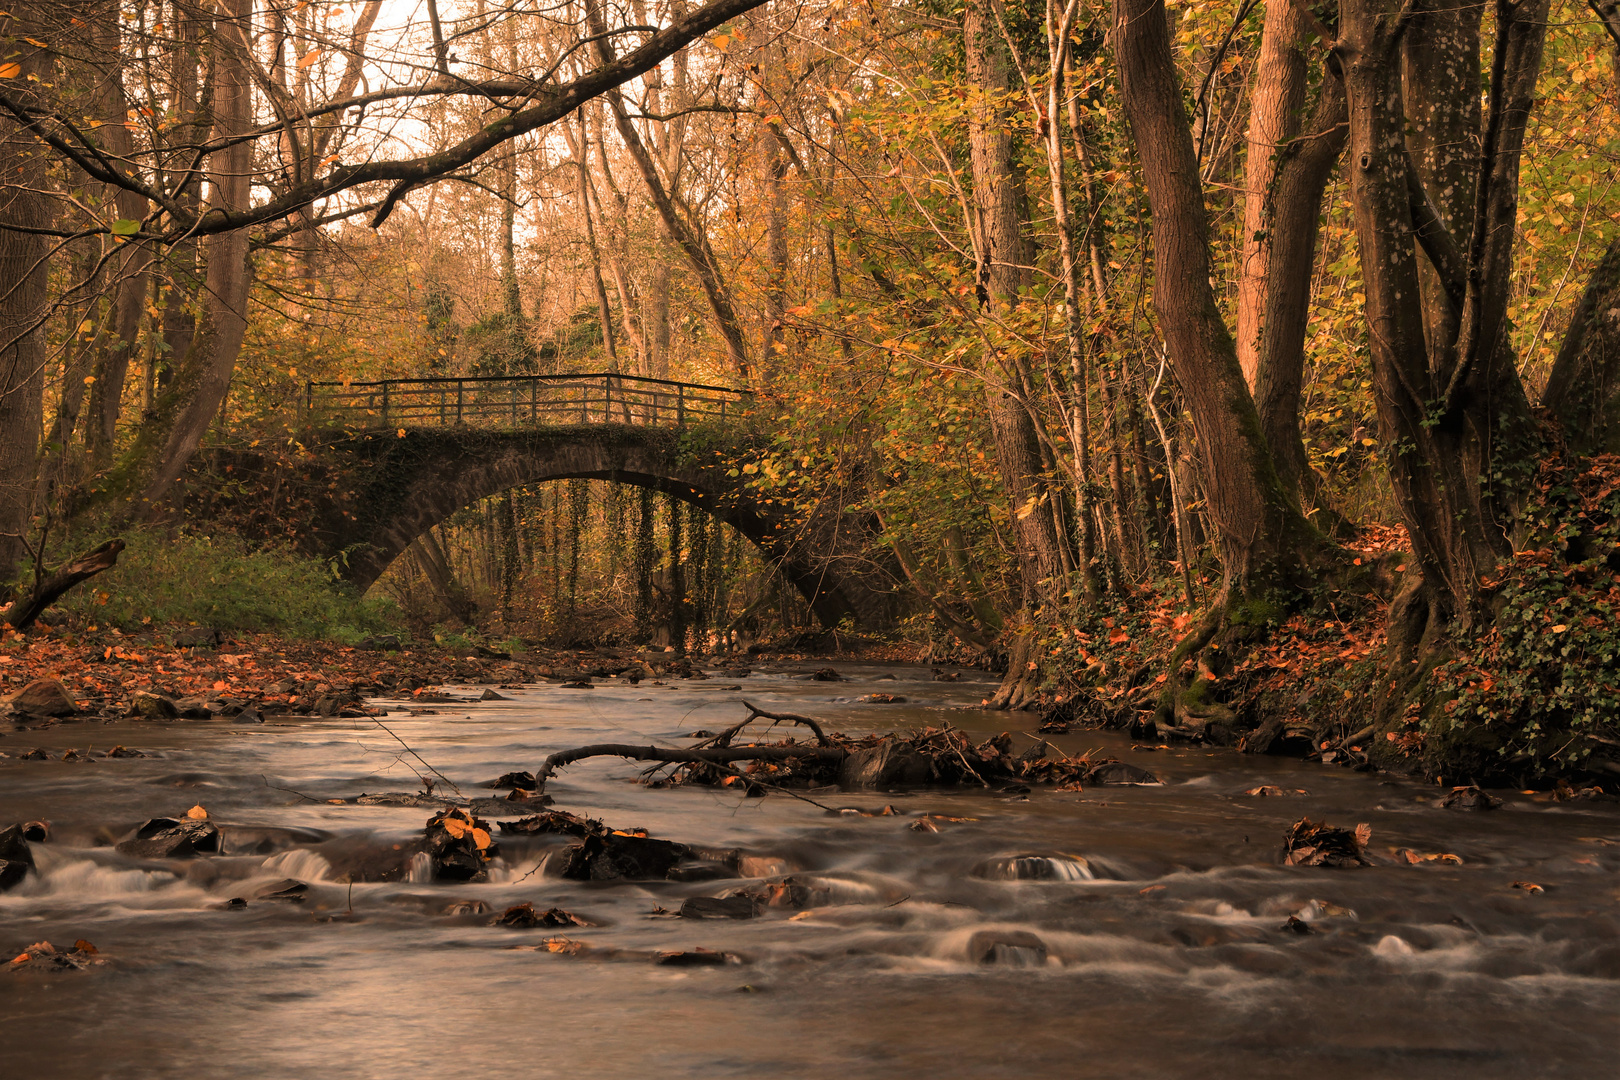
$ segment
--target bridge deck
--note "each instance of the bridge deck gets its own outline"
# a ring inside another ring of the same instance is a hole
[[[404,379],[369,382],[309,382],[306,389],[306,410],[310,418],[387,427],[466,426],[507,428],[545,424],[616,423],[677,426],[697,422],[738,418],[751,393],[742,390],[608,373],[591,374]]]

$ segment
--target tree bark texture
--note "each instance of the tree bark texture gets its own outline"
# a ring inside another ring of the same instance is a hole
[[[43,324],[48,311],[48,238],[12,230],[9,226],[43,228],[52,224],[45,192],[48,168],[48,148],[8,115],[0,119],[0,581],[10,580],[28,547],[23,538],[31,527],[41,428],[46,344]],[[13,3],[0,16],[0,41],[15,44],[5,50],[4,61],[19,66],[9,90],[28,105],[44,106],[42,86],[51,83],[55,60],[50,50],[26,40],[49,41],[51,34],[43,4]]]
[[[1282,156],[1300,132],[1307,90],[1307,67],[1304,47],[1310,27],[1305,14],[1293,0],[1281,0],[1266,5],[1259,53],[1256,63],[1247,141],[1243,228],[1238,276],[1237,347],[1240,364],[1251,390],[1256,388],[1260,363],[1260,339],[1273,246],[1274,202],[1273,186]]]
[[[1348,136],[1348,114],[1343,84],[1334,63],[1329,63],[1304,132],[1279,150],[1266,207],[1264,245],[1267,273],[1263,286],[1256,371],[1252,385],[1261,425],[1283,484],[1306,501],[1315,502],[1315,476],[1306,457],[1300,425],[1300,406],[1312,280],[1323,198],[1331,173],[1342,152]]]

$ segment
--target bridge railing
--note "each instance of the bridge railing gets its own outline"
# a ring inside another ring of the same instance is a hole
[[[306,414],[311,418],[390,427],[465,426],[506,428],[537,425],[607,423],[671,426],[739,418],[750,392],[721,387],[608,373],[591,374],[402,379],[367,382],[309,382],[306,391]]]

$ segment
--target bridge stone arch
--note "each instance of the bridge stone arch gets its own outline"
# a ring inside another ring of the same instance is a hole
[[[599,422],[496,430],[465,427],[420,427],[337,433],[311,446],[334,476],[344,477],[349,491],[326,507],[310,538],[323,555],[339,555],[342,576],[365,590],[420,536],[461,509],[509,489],[581,477],[664,491],[725,521],[755,545],[803,595],[821,623],[832,628],[847,618],[868,629],[891,623],[893,599],[887,588],[852,570],[848,560],[838,558],[839,534],[858,527],[852,523],[824,522],[806,530],[750,495],[732,471],[741,446],[735,430],[708,427],[672,428],[620,423]]]

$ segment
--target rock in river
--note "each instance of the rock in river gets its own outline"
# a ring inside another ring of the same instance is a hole
[[[77,714],[78,710],[77,704],[58,679],[42,678],[31,681],[9,699],[9,703],[17,712],[40,716],[65,716]]]
[[[664,840],[613,832],[603,835],[587,835],[582,843],[567,848],[563,854],[559,872],[561,877],[574,880],[658,880],[667,878],[669,871],[690,853],[686,845]]]
[[[221,845],[219,829],[208,820],[179,820],[168,818],[155,818],[143,823],[132,837],[118,844],[117,851],[139,858],[187,858],[202,854],[219,854]]]
[[[0,831],[0,892],[5,892],[21,883],[29,871],[35,867],[30,847],[25,837],[25,825],[12,825]]]

